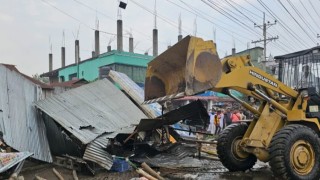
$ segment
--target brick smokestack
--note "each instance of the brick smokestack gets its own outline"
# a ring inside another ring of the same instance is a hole
[[[79,40],[75,40],[75,63],[78,63],[80,61],[80,57],[79,52],[80,54],[79,50],[80,50],[79,44]]]
[[[61,47],[61,67],[65,67],[65,47]]]
[[[117,20],[117,50],[119,51],[123,51],[123,31],[122,24],[122,20]]]
[[[100,48],[99,35],[99,31],[97,30],[95,30],[95,57],[98,57],[100,53]]]
[[[51,52],[49,55],[49,71],[50,73],[53,69],[53,55]]]
[[[134,52],[133,48],[134,40],[133,42],[133,37],[129,37],[129,52],[133,52],[132,53]]]
[[[157,56],[158,54],[158,30],[157,29],[153,29],[153,56]]]

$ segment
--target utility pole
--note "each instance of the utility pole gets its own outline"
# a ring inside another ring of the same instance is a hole
[[[276,19],[274,23],[270,23],[269,20],[266,24],[265,19],[265,13],[263,13],[263,24],[261,25],[256,25],[256,23],[254,27],[258,27],[262,29],[263,31],[263,39],[255,40],[257,41],[252,41],[252,43],[256,43],[263,42],[264,46],[264,53],[263,58],[265,62],[266,60],[266,55],[267,49],[266,51],[266,46],[269,41],[275,40],[279,38],[279,36],[273,37],[268,37],[267,39],[267,29],[273,25],[275,25],[277,21],[276,22]]]

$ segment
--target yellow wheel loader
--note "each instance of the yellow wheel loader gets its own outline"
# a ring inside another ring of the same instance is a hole
[[[197,94],[207,90],[224,93],[232,97],[256,116],[251,122],[232,124],[226,128],[218,137],[217,151],[222,164],[231,171],[244,171],[253,167],[257,160],[269,163],[275,176],[284,179],[320,179],[320,152],[319,125],[320,114],[319,110],[320,98],[313,87],[297,90],[292,89],[265,72],[251,64],[249,56],[242,56],[228,57],[220,60],[217,53],[215,44],[211,41],[206,41],[196,37],[188,36],[157,57],[148,64],[145,85],[145,103],[162,102],[175,98]],[[246,102],[233,95],[232,89],[257,99],[261,102],[260,108],[256,109]]]

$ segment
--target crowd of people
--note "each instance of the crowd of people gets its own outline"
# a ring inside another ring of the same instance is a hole
[[[233,110],[230,108],[222,109],[224,108],[220,108],[216,109],[213,109],[209,110],[210,122],[208,129],[209,132],[211,132],[211,134],[218,135],[224,128],[233,123],[238,123],[242,120],[250,119],[252,118],[248,111],[240,109],[233,109]]]

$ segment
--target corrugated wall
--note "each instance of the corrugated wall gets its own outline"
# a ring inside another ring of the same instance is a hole
[[[0,66],[0,129],[3,133],[5,142],[13,148],[19,151],[28,151],[34,153],[33,157],[36,159],[48,162],[52,162],[52,159],[48,143],[46,136],[44,123],[37,117],[33,103],[42,97],[42,89],[34,84],[15,71],[11,71],[1,64]]]

